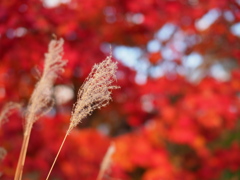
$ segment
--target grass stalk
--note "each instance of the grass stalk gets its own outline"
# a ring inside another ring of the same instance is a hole
[[[53,162],[48,174],[46,180],[48,180],[52,171],[53,168],[59,155],[62,148],[68,135],[68,134],[67,132],[62,142],[57,154]]]
[[[20,155],[19,157],[17,166],[15,174],[14,180],[21,180],[22,178],[23,170],[26,157],[27,150],[28,146],[31,133],[33,123],[29,123],[26,127],[24,134],[23,142],[22,145]]]
[[[103,177],[105,172],[101,169],[98,175],[97,180],[101,180]]]
[[[97,177],[97,180],[99,180],[103,179],[105,173],[109,167],[111,163],[112,159],[112,156],[115,151],[115,146],[113,142],[112,142],[107,151],[102,161],[99,173]]]

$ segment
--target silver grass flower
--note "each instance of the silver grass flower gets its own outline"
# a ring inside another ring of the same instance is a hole
[[[111,89],[120,88],[111,84],[116,80],[116,75],[115,75],[117,67],[117,62],[113,62],[111,58],[112,58],[111,53],[103,62],[94,65],[89,75],[79,90],[78,94],[77,101],[73,109],[72,114],[70,121],[69,127],[62,142],[57,154],[54,160],[47,176],[46,180],[48,180],[58,157],[67,137],[70,133],[73,128],[83,119],[92,113],[95,109],[100,108],[107,105],[111,99]],[[101,172],[99,177],[101,177],[102,172]],[[105,168],[105,164],[103,168]]]
[[[63,46],[64,40],[62,39],[58,39],[60,40],[52,40],[49,44],[48,51],[49,52],[45,54],[44,69],[41,78],[38,83],[37,83],[30,100],[27,110],[27,123],[34,123],[40,116],[44,114],[50,110],[53,104],[52,93],[52,87],[59,73],[64,71],[63,67],[65,66],[67,62],[66,60],[62,60],[63,50]]]
[[[29,143],[30,136],[33,124],[40,116],[44,114],[51,109],[53,104],[52,93],[52,88],[55,81],[59,73],[63,71],[63,68],[67,62],[67,61],[62,60],[63,48],[63,42],[64,44],[63,38],[59,40],[53,40],[49,43],[48,50],[48,54],[45,54],[44,69],[41,77],[39,81],[36,85],[29,102],[27,109],[26,118],[26,122],[24,132],[24,137],[16,170],[14,180],[22,180],[23,169],[26,157],[27,148]]]
[[[72,113],[70,125],[67,133],[69,134],[72,129],[83,119],[92,113],[95,109],[99,109],[102,107],[107,105],[111,99],[111,90],[113,89],[117,89],[118,87],[111,84],[116,80],[116,76],[117,62],[113,62],[111,58],[113,57],[110,55],[103,62],[94,65],[89,75],[79,90],[78,95],[77,102],[74,107]]]
[[[7,117],[11,114],[14,109],[20,109],[22,105],[19,103],[11,102],[9,102],[5,104],[2,109],[0,113],[0,128],[6,121],[7,123],[8,118]]]

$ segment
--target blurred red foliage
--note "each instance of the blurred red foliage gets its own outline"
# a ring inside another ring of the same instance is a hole
[[[148,65],[146,81],[143,85],[135,82],[136,69],[127,67],[120,62],[117,76],[120,89],[113,93],[113,100],[108,107],[95,112],[92,116],[85,120],[70,134],[53,170],[52,179],[87,180],[96,179],[102,159],[111,141],[115,142],[116,150],[112,158],[111,168],[107,170],[105,179],[117,178],[126,180],[131,179],[156,180],[235,179],[240,179],[240,146],[239,142],[240,134],[240,97],[240,71],[239,67],[240,53],[240,44],[239,37],[233,31],[233,27],[240,21],[240,2],[233,0],[211,0],[207,1],[195,0],[167,0],[163,1],[151,0],[104,0],[100,1],[82,0],[58,1],[63,3],[53,7],[46,5],[51,1],[43,0],[1,0],[0,5],[0,108],[8,101],[22,102],[26,106],[39,75],[37,69],[42,70],[44,55],[47,49],[47,45],[54,34],[65,39],[64,57],[69,60],[65,72],[58,80],[57,85],[65,85],[73,91],[74,97],[63,103],[55,106],[52,111],[35,124],[31,137],[24,169],[24,179],[44,179],[56,154],[68,126],[72,105],[76,99],[77,90],[83,82],[94,63],[99,62],[106,57],[109,48],[108,44],[113,45],[113,52],[118,46],[139,47],[142,52],[141,56]],[[3,125],[0,130],[0,146],[5,148],[8,153],[5,159],[0,163],[1,179],[8,180],[13,179],[18,156],[21,148],[24,116],[15,112],[9,118],[9,122]],[[196,53],[202,57],[202,61],[199,66],[191,71],[186,64],[186,56]],[[201,21],[208,12],[217,13],[217,17],[213,24],[201,26]],[[219,80],[220,74],[214,75],[213,69],[220,65],[225,71],[224,80]],[[173,28],[173,33],[160,35],[160,30],[167,25],[171,24]],[[151,41],[157,42],[161,44],[160,50],[148,48]],[[157,67],[161,67],[158,72],[163,71],[162,75],[156,77],[152,70]]]

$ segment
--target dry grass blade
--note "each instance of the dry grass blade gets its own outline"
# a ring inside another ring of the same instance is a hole
[[[63,38],[59,40],[53,40],[49,43],[48,52],[45,56],[44,69],[41,78],[37,84],[30,99],[27,109],[25,129],[24,132],[24,137],[22,146],[18,162],[14,180],[21,180],[22,176],[23,168],[25,161],[26,154],[30,136],[33,123],[42,115],[46,113],[47,111],[51,109],[53,103],[52,94],[52,87],[59,73],[63,71],[63,67],[66,65],[67,61],[62,60],[63,48],[63,42],[64,44]]]
[[[79,90],[78,97],[77,101],[73,109],[69,127],[63,140],[56,156],[48,174],[46,180],[48,179],[54,166],[60,152],[67,137],[70,133],[73,128],[83,119],[92,113],[95,109],[99,109],[102,107],[107,105],[111,99],[111,90],[119,87],[112,85],[112,83],[117,80],[116,79],[117,62],[113,62],[112,60],[112,56],[110,55],[102,62],[98,64],[95,64],[92,70],[89,75],[86,79],[82,86]]]
[[[0,162],[4,159],[7,153],[7,152],[4,148],[0,147]],[[0,176],[1,178],[2,174],[0,171]]]
[[[5,157],[7,153],[7,152],[4,148],[0,147],[0,161],[2,161]]]
[[[97,180],[101,180],[103,178],[104,174],[111,164],[111,160],[112,162],[111,158],[113,154],[115,151],[115,147],[114,143],[111,143],[111,144],[106,153],[101,164],[100,170],[98,175]]]
[[[10,102],[6,103],[3,107],[1,112],[0,113],[0,128],[6,121],[7,123],[7,117],[12,113],[14,109],[20,109],[22,105],[18,103],[13,102]]]

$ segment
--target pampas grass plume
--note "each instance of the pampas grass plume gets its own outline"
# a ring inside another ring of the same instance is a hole
[[[110,54],[105,60],[98,64],[95,64],[92,69],[89,75],[79,90],[78,95],[77,101],[73,108],[72,115],[70,120],[70,124],[65,136],[60,147],[52,165],[48,174],[46,180],[48,180],[49,177],[57,159],[60,152],[67,137],[70,133],[72,129],[78,125],[82,120],[92,113],[95,109],[99,109],[102,107],[106,106],[112,98],[111,97],[112,90],[115,89],[119,88],[118,86],[112,85],[115,80],[116,82],[116,78],[117,62],[112,62],[112,55]]]

